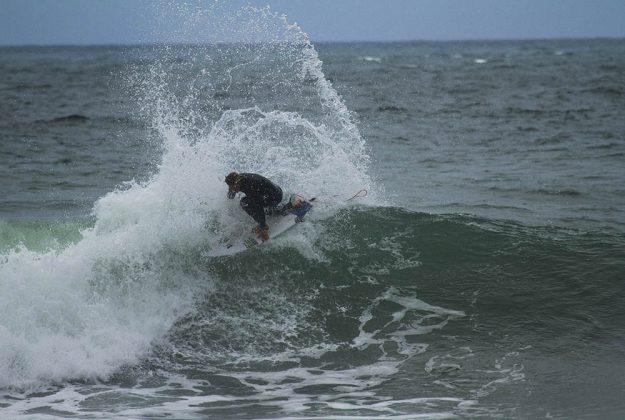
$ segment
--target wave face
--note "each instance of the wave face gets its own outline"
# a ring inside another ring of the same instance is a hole
[[[3,288],[3,317],[26,332],[19,336],[3,325],[3,356],[4,386],[25,385],[25,379],[47,383],[47,393],[24,390],[20,401],[9,404],[12,413],[26,412],[35,404],[48,404],[97,415],[102,409],[124,416],[162,412],[183,413],[187,416],[256,417],[357,415],[362,416],[495,416],[537,414],[536,407],[501,406],[501,394],[527,386],[538,369],[558,371],[552,362],[575,341],[575,353],[594,354],[596,364],[582,369],[574,381],[599,370],[610,379],[609,342],[623,338],[611,326],[620,316],[620,298],[614,289],[625,260],[622,248],[600,236],[566,235],[559,231],[466,216],[434,216],[391,207],[351,206],[327,215],[317,214],[295,231],[238,258],[204,256],[211,240],[167,244],[148,255],[141,249],[133,258],[125,245],[125,257],[100,258],[88,269],[79,270],[94,239],[88,236],[59,253],[35,254],[23,249],[3,263],[4,274],[20,261],[33,273],[28,286]],[[97,239],[100,256],[102,240]]]

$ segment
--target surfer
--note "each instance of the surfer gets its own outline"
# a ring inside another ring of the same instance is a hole
[[[274,208],[282,201],[283,193],[281,188],[268,179],[258,174],[250,173],[242,173],[232,172],[226,176],[225,181],[229,188],[227,195],[229,199],[234,199],[236,193],[241,192],[246,195],[240,201],[241,207],[259,224],[254,230],[255,234],[264,241],[269,240],[269,228],[266,223],[265,208]]]

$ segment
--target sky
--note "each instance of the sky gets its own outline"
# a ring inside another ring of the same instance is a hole
[[[289,22],[297,23],[314,41],[385,41],[408,40],[468,40],[625,37],[625,0],[263,0],[195,0],[185,2],[208,7],[217,2],[233,7],[246,4],[257,6],[269,5],[273,10],[287,15]],[[73,45],[154,43],[168,41],[167,29],[186,25],[179,17],[163,15],[163,10],[177,8],[180,2],[141,0],[0,0],[0,45]]]

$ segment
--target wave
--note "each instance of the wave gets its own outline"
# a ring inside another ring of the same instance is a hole
[[[625,91],[622,87],[613,85],[608,86],[604,85],[598,85],[600,86],[595,86],[591,88],[582,90],[582,92],[587,93],[596,94],[594,95],[600,96],[611,99],[618,99],[625,95]]]
[[[80,123],[85,122],[90,120],[90,118],[80,114],[72,114],[70,115],[54,118],[48,122],[57,123]]]
[[[512,188],[490,187],[489,186],[489,190],[494,191],[508,193],[515,193],[532,194],[552,196],[559,196],[576,197],[581,196],[584,194],[577,190],[570,188],[564,188],[560,189],[556,188]]]
[[[14,220],[0,220],[0,255],[3,255],[12,250],[26,249],[39,252],[55,249],[62,249],[73,243],[77,242],[82,238],[81,231],[89,227],[91,223],[88,219],[80,220],[35,220],[31,219],[23,220],[18,219]]]
[[[392,105],[381,105],[377,107],[377,111],[379,112],[400,113],[405,113],[409,111],[405,108]]]
[[[457,215],[431,215],[362,201],[357,206],[327,198],[319,203],[305,224],[265,246],[235,258],[206,258],[206,250],[249,221],[218,187],[212,201],[192,193],[201,182],[193,183],[192,168],[177,177],[176,170],[163,179],[164,169],[144,185],[132,183],[98,200],[91,221],[4,221],[0,226],[0,301],[1,328],[0,365],[2,386],[21,387],[70,379],[107,378],[124,366],[136,364],[147,355],[150,365],[175,370],[262,360],[276,354],[291,354],[286,361],[319,347],[336,356],[336,347],[364,339],[369,327],[388,321],[389,312],[361,312],[374,301],[393,306],[405,297],[447,310],[443,319],[431,313],[415,326],[453,328],[449,321],[463,314],[475,313],[475,305],[480,302],[482,322],[505,323],[509,307],[523,308],[540,324],[544,313],[565,313],[578,304],[584,313],[600,303],[623,267],[622,238],[597,233],[593,235],[547,227],[532,227],[512,222]],[[255,123],[268,117],[258,110],[240,110],[231,115],[236,122],[244,114]],[[179,364],[178,355],[183,353],[187,362]],[[433,360],[432,370],[444,369]],[[394,297],[381,299],[391,290]],[[193,165],[195,154],[185,163]],[[606,307],[600,313],[611,316]]]
[[[441,413],[461,415],[471,402],[511,383],[524,380],[523,351],[502,353],[496,349],[514,335],[517,349],[544,345],[551,352],[549,336],[573,333],[584,340],[615,339],[612,324],[624,302],[618,292],[624,259],[622,238],[533,227],[513,222],[458,215],[431,215],[405,209],[352,203],[339,209],[319,203],[307,221],[267,244],[234,257],[206,257],[213,233],[209,225],[198,231],[168,232],[157,240],[140,228],[142,234],[130,235],[117,229],[115,234],[93,233],[98,221],[89,229],[67,226],[67,231],[84,231],[84,237],[50,252],[4,254],[0,265],[3,326],[0,357],[3,385],[20,389],[35,384],[60,382],[81,406],[102,404],[99,398],[133,399],[138,389],[147,398],[176,395],[175,401],[159,403],[159,410],[195,410],[200,403],[205,415],[234,416],[250,404],[294,416],[321,400],[340,401],[344,410],[365,410],[371,414]],[[408,396],[388,384],[414,380],[416,375],[422,384]],[[85,382],[95,379],[101,392],[80,392]],[[455,381],[457,371],[474,378],[464,386]],[[142,238],[143,243],[123,245],[128,237]],[[3,280],[13,272],[8,285]]]
[[[239,41],[231,44],[156,45],[148,54],[148,68],[129,68],[126,76],[143,116],[152,121],[152,127],[162,141],[162,157],[153,175],[145,182],[130,181],[98,199],[92,210],[93,221],[87,228],[70,226],[68,236],[46,233],[37,227],[9,223],[0,226],[7,234],[0,257],[0,387],[23,387],[72,379],[106,378],[124,365],[136,363],[194,305],[197,296],[207,292],[219,277],[203,267],[207,262],[197,256],[250,222],[236,203],[225,199],[224,175],[232,170],[259,172],[279,183],[284,190],[319,197],[345,196],[364,187],[369,190],[368,203],[380,197],[368,174],[368,154],[351,114],[322,72],[322,65],[312,44],[300,29],[269,9],[241,8],[232,13],[210,14],[181,5],[173,12],[185,14],[187,35],[201,36],[218,33],[220,41]],[[329,198],[318,213],[331,215],[339,205]],[[83,115],[70,115],[53,121],[62,123],[87,121]],[[230,95],[212,95],[225,90]],[[238,103],[228,102],[236,96]]]
[[[367,62],[371,62],[380,63],[382,62],[382,58],[381,57],[367,56],[361,56],[363,57],[359,57],[359,60]]]

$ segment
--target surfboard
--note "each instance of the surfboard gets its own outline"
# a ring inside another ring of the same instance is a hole
[[[266,222],[269,227],[269,231],[270,237],[269,241],[263,241],[251,232],[240,237],[231,238],[227,241],[208,251],[205,255],[212,257],[233,255],[264,244],[270,241],[304,220],[304,216],[313,208],[311,201],[302,200],[297,208],[291,208],[286,215],[277,215],[267,216]]]

